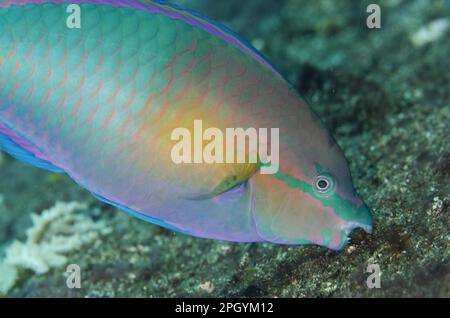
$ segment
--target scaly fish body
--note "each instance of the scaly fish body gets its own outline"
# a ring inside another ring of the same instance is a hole
[[[317,118],[272,65],[245,42],[221,26],[190,12],[155,1],[119,1],[97,0],[74,1],[0,0],[0,137],[0,147],[19,158],[50,170],[63,171],[102,200],[119,207],[140,218],[175,230],[202,237],[234,241],[266,241],[290,244],[314,243],[336,249],[343,247],[350,230],[357,226],[371,230],[371,213],[354,193],[346,161],[339,148]],[[171,159],[171,134],[177,127],[186,127],[192,132],[194,120],[202,120],[203,127],[216,127],[223,131],[228,127],[280,128],[280,170],[274,175],[259,174],[257,164],[175,164]],[[324,173],[336,181],[334,192],[325,196],[315,190],[315,181]],[[74,3],[81,8],[81,28],[67,28],[68,6]]]

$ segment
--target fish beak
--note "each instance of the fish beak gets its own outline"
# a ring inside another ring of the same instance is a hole
[[[372,234],[373,228],[373,222],[372,213],[369,207],[364,203],[359,207],[359,209],[360,213],[364,215],[364,219],[368,220],[367,221],[367,222],[362,223],[358,226],[361,228],[366,232],[369,234]]]
[[[371,234],[373,229],[372,220],[372,214],[370,210],[366,204],[364,203],[363,203],[357,208],[358,212],[357,210],[358,219],[353,221],[351,221],[345,224],[341,229],[348,237],[355,228],[362,228],[366,233]]]
[[[371,234],[372,234],[373,228],[373,226],[371,225],[360,225],[359,227],[363,229],[366,233]]]

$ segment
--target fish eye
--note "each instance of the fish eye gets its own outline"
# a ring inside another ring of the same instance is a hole
[[[317,185],[318,189],[322,190],[326,190],[329,186],[329,184],[327,180],[325,179],[321,179],[317,181]]]
[[[317,193],[320,194],[331,194],[335,187],[335,183],[333,178],[331,176],[327,175],[318,175],[316,179],[314,184],[314,188]]]

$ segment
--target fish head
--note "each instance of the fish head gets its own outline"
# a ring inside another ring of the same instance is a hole
[[[372,215],[370,210],[367,206],[359,197],[354,189],[348,165],[343,152],[329,135],[330,140],[315,143],[302,152],[298,152],[296,156],[282,162],[284,156],[280,155],[280,169],[273,175],[255,174],[251,180],[253,191],[253,214],[256,230],[263,240],[274,243],[295,245],[300,244],[314,244],[324,246],[334,250],[340,250],[348,242],[350,233],[356,228],[363,228],[367,233],[372,233]]]

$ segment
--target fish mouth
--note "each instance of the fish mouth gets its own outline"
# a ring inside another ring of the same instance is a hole
[[[349,222],[342,226],[341,229],[346,235],[346,236],[350,236],[351,232],[355,229],[358,228],[362,228],[366,233],[371,234],[372,234],[373,228],[372,224],[364,224],[357,222]]]
[[[343,226],[343,229],[348,236],[355,228],[361,228],[366,232],[369,234],[372,234],[373,228],[373,217],[370,208],[363,202],[357,209],[358,213],[356,214],[359,216],[356,220],[348,222],[348,223]]]
[[[366,233],[371,234],[372,234],[373,228],[373,226],[372,225],[364,224],[358,224],[357,226],[352,229],[352,230],[356,228],[362,228]]]
[[[372,234],[373,230],[373,219],[371,211],[365,203],[362,203],[357,209],[357,216],[354,220],[345,222],[341,226],[341,233],[345,234],[346,240],[342,243],[341,247],[350,240],[352,231],[358,228],[363,229],[367,234]]]
[[[346,244],[350,242],[351,238],[351,232],[356,229],[358,228],[362,228],[363,230],[369,234],[371,234],[373,229],[371,224],[364,224],[357,222],[348,222],[341,226],[341,233],[343,233],[342,238],[340,244],[334,249],[339,250],[341,250]]]

